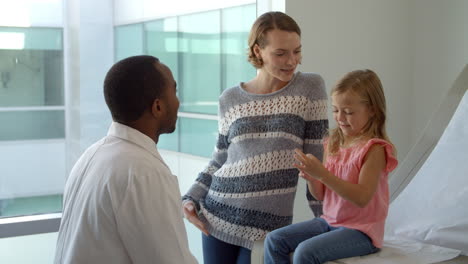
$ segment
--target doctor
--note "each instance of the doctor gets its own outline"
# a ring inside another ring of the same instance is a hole
[[[176,83],[169,68],[151,56],[134,56],[117,62],[108,72],[104,82],[104,97],[113,119],[107,135],[87,149],[74,166],[65,186],[63,214],[58,237],[55,259],[55,263],[114,263],[196,263],[195,257],[189,252],[186,232],[182,218],[179,186],[177,180],[161,157],[156,147],[160,134],[174,132],[179,104],[176,94]]]

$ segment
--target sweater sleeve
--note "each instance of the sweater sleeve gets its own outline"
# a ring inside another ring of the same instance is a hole
[[[311,89],[313,92],[310,98],[312,107],[308,110],[310,111],[306,116],[310,117],[306,119],[306,126],[304,138],[304,153],[308,153],[312,154],[320,160],[323,160],[323,146],[322,139],[327,134],[329,125],[328,126],[327,105],[327,98],[325,86],[323,79],[319,76],[312,83],[313,87]],[[311,194],[306,185],[306,195],[309,206],[316,217],[319,217],[322,213],[322,202],[315,199]]]
[[[223,120],[221,117],[221,109],[218,112],[218,132],[217,141],[213,152],[212,157],[208,164],[203,171],[199,173],[194,183],[186,194],[182,198],[182,200],[189,200],[193,201],[196,205],[197,209],[200,209],[199,204],[200,200],[204,198],[207,194],[211,184],[214,173],[220,169],[222,165],[226,162],[227,158],[227,149],[229,145],[227,133],[223,131]],[[222,104],[222,100],[220,100],[220,105]]]

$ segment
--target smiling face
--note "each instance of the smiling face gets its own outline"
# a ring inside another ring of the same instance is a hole
[[[291,32],[275,29],[268,32],[266,36],[266,45],[262,48],[257,45],[254,48],[255,55],[263,61],[263,65],[261,66],[260,70],[265,72],[277,79],[284,82],[289,82],[292,78],[295,71],[302,58],[301,49],[301,40],[299,35],[295,32]]]
[[[345,138],[345,143],[350,141],[357,137],[359,137],[370,120],[373,114],[368,105],[362,101],[362,100],[357,94],[349,90],[342,93],[336,93],[332,94],[332,98],[333,116],[339,128],[342,132]]]

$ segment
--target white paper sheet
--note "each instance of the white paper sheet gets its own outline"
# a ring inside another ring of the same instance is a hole
[[[391,204],[387,221],[386,232],[389,236],[401,237],[450,248],[461,250],[464,255],[468,254],[468,93],[465,93],[453,117],[433,151],[417,174],[405,189]]]
[[[454,258],[459,255],[460,251],[422,243],[415,241],[404,240],[397,238],[392,238],[386,237],[384,247],[377,253],[361,257],[348,258],[330,262],[326,264],[424,264],[435,263]]]

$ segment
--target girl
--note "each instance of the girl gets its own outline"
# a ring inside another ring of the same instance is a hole
[[[321,158],[323,153],[322,138],[328,128],[327,111],[327,99],[323,80],[318,74],[295,72],[301,60],[301,31],[296,22],[286,14],[279,12],[269,12],[258,17],[251,30],[249,37],[249,61],[259,70],[256,77],[224,91],[219,100],[219,134],[213,158],[204,171],[200,173],[195,183],[183,198],[184,213],[187,219],[202,231],[203,258],[205,263],[250,263],[251,251],[254,241],[264,239],[267,233],[275,229],[291,224],[294,200],[298,179],[297,169],[294,168],[294,148],[300,148]],[[311,204],[317,214],[321,210],[321,205],[314,200]]]
[[[348,73],[341,79],[331,93],[334,118],[338,127],[331,131],[324,144],[324,165],[313,155],[304,153],[297,149],[294,156],[298,162],[293,165],[299,169],[301,177],[307,180],[309,190],[316,199],[323,200],[323,215],[311,220],[281,228],[268,234],[265,244],[265,263],[289,263],[289,253],[294,252],[293,262],[297,264],[304,263],[320,263],[343,258],[366,255],[376,252],[382,245],[384,226],[389,204],[389,194],[387,176],[397,165],[394,148],[385,131],[386,107],[383,89],[378,77],[372,70],[359,70]]]

